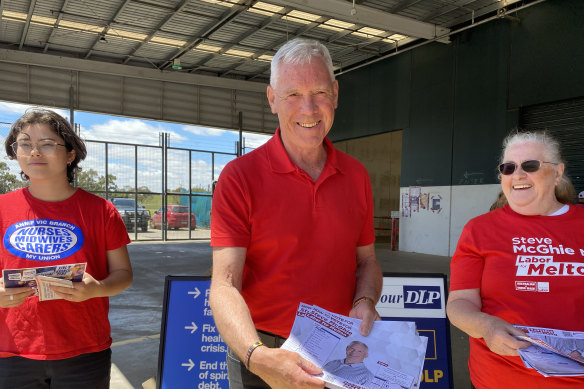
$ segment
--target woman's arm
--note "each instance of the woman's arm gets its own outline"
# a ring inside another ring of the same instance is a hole
[[[490,350],[500,355],[511,356],[518,356],[518,349],[528,347],[529,343],[516,339],[515,336],[524,335],[522,331],[514,327],[502,319],[492,315],[487,314],[481,311],[482,305],[480,293],[480,289],[464,289],[450,292],[447,304],[447,314],[452,324],[474,338],[483,338]]]
[[[133,280],[133,274],[127,248],[128,247],[124,246],[117,249],[107,251],[106,255],[108,266],[109,275],[104,279],[100,281],[97,280],[87,272],[84,275],[82,282],[77,282],[73,283],[74,288],[69,288],[52,286],[51,289],[66,300],[78,302],[97,297],[107,297],[116,295],[120,293],[131,285]]]

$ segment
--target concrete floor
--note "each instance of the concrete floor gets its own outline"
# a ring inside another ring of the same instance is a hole
[[[209,275],[211,264],[211,249],[208,241],[189,241],[187,242],[156,243],[140,242],[132,243],[129,248],[134,271],[134,283],[127,291],[110,299],[110,320],[112,327],[112,337],[114,342],[112,346],[112,389],[134,389],[142,388],[142,383],[155,376],[158,367],[159,340],[165,275]],[[376,246],[377,255],[384,272],[421,273],[440,273],[449,274],[449,257],[392,251],[388,244],[381,243]],[[468,356],[468,337],[452,326],[451,336],[454,388],[471,388],[466,363]]]

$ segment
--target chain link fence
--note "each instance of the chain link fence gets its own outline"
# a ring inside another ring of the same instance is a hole
[[[99,196],[110,200],[120,212],[132,240],[167,240],[210,239],[210,215],[214,183],[225,165],[236,157],[235,153],[218,152],[179,148],[167,146],[167,134],[161,134],[161,140],[158,146],[90,140],[86,140],[87,157],[80,165],[82,169],[76,178],[75,185]],[[5,156],[0,163],[0,192],[4,193],[25,186],[26,182],[20,178],[20,169],[17,162],[10,160]],[[10,123],[0,123],[0,136],[3,143],[10,130]]]

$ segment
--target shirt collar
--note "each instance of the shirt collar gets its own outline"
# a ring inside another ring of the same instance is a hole
[[[351,367],[357,367],[365,364],[363,363],[365,362],[354,363],[350,364],[352,363],[346,363],[344,359],[343,361],[343,364]]]
[[[280,136],[281,132],[280,127],[278,127],[274,135],[266,144],[268,158],[272,171],[279,173],[289,173],[297,170],[297,166],[292,162],[283,144]],[[327,151],[327,158],[323,172],[332,169],[342,172],[341,166],[339,166],[337,158],[337,152],[332,143],[327,137],[325,137],[323,143]]]

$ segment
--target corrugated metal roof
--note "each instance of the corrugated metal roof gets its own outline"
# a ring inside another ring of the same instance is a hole
[[[380,17],[397,15],[409,18],[411,26],[422,21],[436,28],[455,29],[484,18],[496,15],[502,8],[531,2],[527,0],[360,0],[323,0],[311,2],[268,0],[111,0],[89,1],[85,0],[3,0],[1,4],[0,37],[0,48],[28,51],[100,61],[117,62],[130,66],[154,67],[169,71],[174,59],[181,59],[182,71],[267,82],[269,63],[258,59],[270,59],[281,44],[298,35],[321,41],[330,47],[335,66],[347,69],[395,51],[408,43],[418,43],[426,39],[408,35],[391,24],[380,29],[379,22],[368,24],[369,19],[339,13],[334,9],[350,9],[356,3],[355,12],[375,11]],[[401,41],[383,40],[397,33],[403,35]]]

